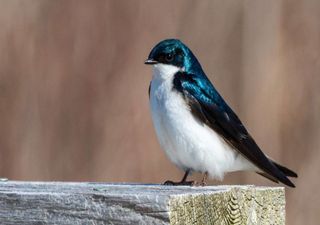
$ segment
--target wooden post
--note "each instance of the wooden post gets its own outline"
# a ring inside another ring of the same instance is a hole
[[[90,224],[197,224],[201,225],[210,224],[224,225],[231,224],[285,224],[285,196],[283,187],[228,186],[187,187],[177,186],[167,186],[151,184],[122,184],[88,183],[46,182],[27,182],[7,181],[0,183],[0,224],[7,224]]]

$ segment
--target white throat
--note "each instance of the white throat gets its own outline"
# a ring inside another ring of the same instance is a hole
[[[179,67],[171,65],[163,64],[157,64],[153,66],[153,78],[154,80],[158,80],[158,79],[162,80],[173,79],[171,78],[175,75],[174,74],[181,70]]]

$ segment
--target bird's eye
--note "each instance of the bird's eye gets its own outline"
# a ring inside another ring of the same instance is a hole
[[[168,54],[165,55],[165,59],[168,63],[169,62],[173,61],[174,57],[173,54],[168,53]]]

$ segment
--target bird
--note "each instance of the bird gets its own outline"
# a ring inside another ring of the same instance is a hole
[[[187,46],[178,39],[165,39],[154,46],[144,64],[153,66],[152,79],[149,86],[149,102],[152,120],[159,143],[172,163],[185,172],[181,181],[176,182],[168,180],[163,184],[170,185],[206,185],[207,179],[223,180],[226,173],[238,171],[253,171],[277,183],[281,182],[290,187],[296,187],[288,177],[299,177],[295,172],[276,162],[263,153],[236,114],[217,91],[204,72],[197,58]],[[204,174],[202,181],[198,183],[194,181],[188,181],[187,177],[194,172]]]

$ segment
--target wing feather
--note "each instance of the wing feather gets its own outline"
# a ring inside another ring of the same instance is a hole
[[[226,142],[233,146],[237,150],[246,158],[259,168],[265,176],[272,180],[278,180],[289,186],[294,187],[294,184],[288,179],[284,173],[277,168],[265,155],[258,146],[235,113],[232,110],[214,88],[210,81],[205,76],[198,77],[193,74],[191,75],[184,72],[180,72],[175,75],[174,82],[174,89],[180,92],[184,97],[188,103],[193,114],[200,122],[204,123],[214,130],[223,137]]]

